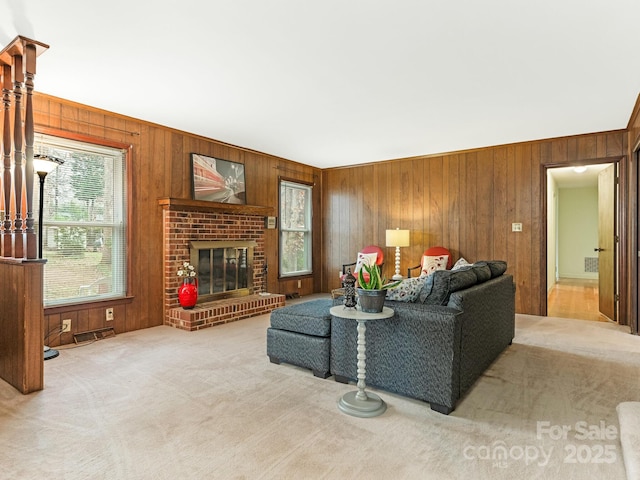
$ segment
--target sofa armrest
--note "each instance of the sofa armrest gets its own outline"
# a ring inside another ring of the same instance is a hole
[[[461,395],[465,392],[513,340],[515,333],[515,286],[512,275],[505,274],[467,289],[452,293],[448,305],[464,311],[462,317],[461,356]]]

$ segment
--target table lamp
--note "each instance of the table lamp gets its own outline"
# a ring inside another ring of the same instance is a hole
[[[400,247],[406,247],[410,245],[410,230],[401,230],[397,228],[394,230],[386,230],[386,246],[396,248],[395,255],[395,273],[392,278],[392,280],[402,280],[403,277],[400,273]]]

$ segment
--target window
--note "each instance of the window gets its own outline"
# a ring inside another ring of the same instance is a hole
[[[280,277],[303,275],[312,273],[312,189],[310,185],[281,180],[280,186]]]
[[[125,234],[126,200],[125,170],[126,150],[46,135],[36,135],[35,152],[59,158],[65,162],[45,177],[43,200],[43,256],[47,261],[44,270],[44,306],[103,300],[126,296],[126,238]],[[39,205],[39,197],[38,175],[34,192],[34,205]]]

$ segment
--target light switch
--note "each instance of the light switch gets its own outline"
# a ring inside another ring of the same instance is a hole
[[[512,232],[522,232],[522,223],[512,223]]]

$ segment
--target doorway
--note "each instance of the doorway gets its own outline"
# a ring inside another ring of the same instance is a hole
[[[582,166],[547,168],[547,315],[552,316],[597,321],[613,321],[617,319],[616,244],[614,240],[616,232],[616,163],[608,163]]]

